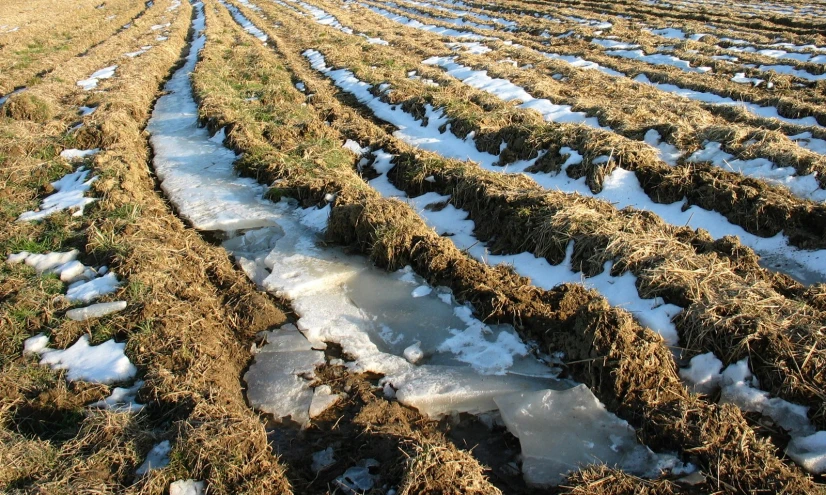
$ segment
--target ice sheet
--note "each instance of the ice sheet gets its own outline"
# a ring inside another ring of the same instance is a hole
[[[181,215],[198,229],[231,231],[274,225],[273,216],[262,196],[266,189],[251,178],[239,178],[234,169],[235,153],[211,140],[207,129],[198,126],[198,110],[192,94],[189,74],[193,71],[200,51],[207,38],[199,33],[194,40],[185,64],[173,75],[164,88],[166,92],[157,102],[147,127],[155,154],[153,165],[165,193]],[[197,12],[193,25],[197,33],[204,31],[203,6],[196,6]]]
[[[561,391],[546,390],[500,396],[495,399],[504,423],[512,434],[519,438],[522,451],[522,470],[525,481],[530,485],[541,487],[556,486],[563,482],[567,472],[591,464],[604,464],[617,467],[631,474],[652,477],[658,476],[663,462],[669,460],[661,458],[637,442],[635,431],[626,422],[607,412],[604,407],[584,384]]]

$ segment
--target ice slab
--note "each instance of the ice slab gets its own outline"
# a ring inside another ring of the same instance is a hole
[[[54,369],[67,369],[67,380],[72,381],[80,380],[96,383],[108,384],[133,378],[137,370],[124,353],[125,343],[116,343],[113,339],[96,346],[90,346],[88,336],[82,335],[74,345],[64,350],[48,350],[42,353],[41,364],[48,364]]]
[[[545,487],[558,485],[564,481],[566,472],[591,464],[605,464],[618,467],[629,473],[641,475],[659,474],[659,460],[657,455],[638,443],[633,429],[626,422],[607,412],[604,407],[584,384],[567,390],[559,391],[546,390],[502,396],[494,398],[503,420],[509,431],[519,438],[522,451],[522,470],[525,481],[530,485]]]
[[[247,387],[247,397],[253,407],[273,415],[278,420],[288,417],[305,428],[313,416],[322,413],[325,401],[322,397],[324,390],[319,391],[317,399],[309,385],[316,366],[325,363],[323,352],[312,350],[309,342],[294,326],[288,325],[267,335],[268,342],[256,356],[254,362],[244,377]]]
[[[77,171],[69,174],[51,184],[57,192],[43,199],[38,211],[29,211],[22,213],[16,221],[33,221],[40,220],[60,211],[66,210],[73,211],[72,216],[76,217],[82,215],[86,205],[93,203],[97,199],[84,197],[84,193],[90,189],[91,185],[97,178],[96,176],[86,180],[90,172],[81,166]]]
[[[311,469],[317,473],[331,466],[335,463],[334,451],[332,447],[328,447],[327,449],[320,451],[314,453],[312,457],[312,464]]]
[[[332,388],[328,385],[321,385],[314,389],[312,400],[309,409],[309,417],[312,419],[320,415],[335,404],[341,399],[340,395],[332,393]]]
[[[114,301],[116,302],[98,303],[82,308],[78,308],[67,311],[66,315],[69,319],[77,321],[83,321],[94,318],[97,318],[117,312],[121,311],[126,308],[127,304],[126,301]]]
[[[554,387],[560,389],[572,387],[572,382],[512,374],[504,375],[481,375],[466,367],[430,365],[423,365],[416,367],[412,367],[406,372],[386,377],[382,382],[389,384],[395,389],[395,396],[400,403],[415,408],[425,416],[436,418],[457,413],[477,414],[497,410],[496,398],[518,392],[530,392]]]

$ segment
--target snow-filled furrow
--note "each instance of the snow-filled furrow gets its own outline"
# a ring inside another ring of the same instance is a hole
[[[266,43],[268,39],[267,35],[257,27],[248,19],[234,6],[225,2],[224,0],[218,0],[231,14],[234,19],[241,25],[244,30],[261,41]],[[246,2],[246,6],[253,5],[249,2]]]
[[[587,117],[583,112],[574,112],[571,106],[555,104],[546,99],[538,99],[533,97],[520,86],[514,84],[507,79],[493,78],[487,75],[486,71],[477,71],[456,62],[456,57],[432,57],[423,61],[422,64],[437,66],[445,70],[447,74],[474,88],[485,91],[496,96],[504,101],[522,101],[519,107],[534,110],[540,113],[546,122],[583,124],[596,129],[611,130],[601,125],[596,117]]]
[[[363,3],[359,3],[359,5],[372,11],[375,13],[392,21],[414,29],[430,32],[437,35],[472,40],[483,40],[488,38],[471,32],[453,29],[429,24],[425,24],[417,20],[409,18],[399,14],[394,13],[384,9]]]
[[[462,28],[473,28],[485,31],[489,31],[494,29],[495,26],[469,21],[462,17],[453,18],[436,16],[416,8],[402,6],[394,2],[384,2],[383,5],[389,7],[394,8],[402,12],[408,13],[428,20],[449,24]]]
[[[682,88],[673,84],[653,83],[644,75],[640,75],[633,80],[650,84],[658,90],[705,103],[724,105],[738,105],[760,117],[777,119],[783,122],[795,125],[822,127],[814,117],[790,118],[781,116],[776,107],[763,106],[748,102],[738,101],[712,93],[708,93]],[[578,56],[566,55],[535,50],[528,48],[550,59],[564,62],[574,67],[585,70],[598,70],[610,76],[627,78],[627,75],[623,73]],[[471,39],[482,40],[480,36],[466,32],[442,32],[432,31],[436,26],[429,26],[423,27],[419,21],[397,15],[385,10],[362,3],[361,5],[389,19],[416,29],[421,29],[431,31],[448,36],[465,37]],[[793,139],[800,147],[819,154],[826,154],[826,141],[810,137],[802,139]],[[798,191],[811,190],[804,184]],[[774,179],[773,174],[769,174],[766,179]],[[805,179],[807,184],[810,179]]]
[[[320,8],[299,0],[286,0],[301,6],[306,10],[312,17],[316,23],[329,26],[347,34],[355,34],[353,29],[342,25],[336,17]],[[360,36],[366,39],[369,44],[388,45],[388,42],[380,38],[375,38],[363,33],[356,33]]]
[[[605,53],[610,56],[623,58],[640,61],[652,65],[658,65],[675,67],[685,72],[702,73],[712,72],[710,67],[692,67],[689,61],[684,60],[672,55],[668,55],[663,53],[659,53],[647,54],[639,49],[635,50],[610,50]]]
[[[580,123],[599,129],[612,130],[599,125],[597,118],[587,118],[582,112],[573,112],[570,106],[554,104],[546,99],[536,99],[519,86],[505,79],[493,79],[484,71],[477,71],[456,62],[456,57],[433,57],[422,62],[426,65],[436,65],[446,70],[448,74],[470,86],[490,93],[505,101],[519,100],[523,102],[520,107],[533,109],[539,112],[547,122]],[[791,192],[801,198],[821,202],[826,200],[826,191],[820,188],[814,173],[806,176],[799,176],[793,167],[775,167],[770,160],[763,158],[748,160],[738,160],[732,155],[722,151],[720,143],[711,142],[706,144],[705,148],[689,157],[689,161],[708,161],[719,167],[764,180],[787,187]],[[658,134],[645,136],[653,141],[664,161],[674,164],[680,155],[679,151],[666,143],[660,143]]]
[[[536,160],[518,162],[505,167],[497,166],[498,156],[476,150],[472,135],[463,141],[448,131],[443,133],[438,129],[448,121],[443,113],[428,106],[425,126],[397,106],[390,105],[371,93],[371,86],[355,77],[349,70],[328,68],[322,54],[309,50],[305,54],[313,67],[333,80],[339,88],[352,94],[362,103],[369,107],[377,117],[394,125],[399,129],[394,135],[412,145],[438,153],[445,157],[460,160],[470,159],[486,169],[502,173],[525,173],[543,187],[600,198],[611,203],[617,208],[632,207],[653,212],[670,224],[705,229],[716,239],[729,235],[738,236],[743,244],[750,247],[760,254],[767,266],[786,273],[806,283],[811,283],[826,280],[826,250],[806,251],[790,245],[788,237],[781,233],[771,238],[759,237],[728,221],[722,214],[682,202],[667,204],[656,203],[647,196],[634,173],[618,168],[605,178],[603,190],[594,196],[584,179],[571,180],[563,170],[556,174],[526,172]],[[570,156],[567,166],[579,163],[581,156],[574,150],[564,149]],[[526,269],[524,275],[534,273]],[[615,299],[612,304],[620,305]]]
[[[462,17],[472,17],[480,20],[494,23],[507,29],[518,28],[518,23],[505,19],[491,16],[486,14],[473,11],[455,8],[447,7],[442,2],[431,2],[412,0],[403,0],[407,3],[416,6],[426,7],[450,13]],[[464,4],[460,5],[457,4],[453,6],[458,6],[468,8]]]
[[[752,103],[744,101],[739,101],[712,93],[705,92],[683,88],[673,84],[652,82],[645,75],[641,74],[634,78],[635,81],[651,85],[657,89],[662,91],[667,92],[704,103],[708,103],[720,105],[739,105],[754,114],[760,117],[777,119],[782,122],[794,125],[818,127],[822,127],[814,117],[789,118],[780,115],[776,107],[766,106],[762,106]]]

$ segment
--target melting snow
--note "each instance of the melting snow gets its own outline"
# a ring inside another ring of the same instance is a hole
[[[268,36],[258,28],[245,16],[234,5],[228,4],[223,0],[219,0],[222,5],[227,9],[238,24],[248,33],[265,43],[267,42]],[[194,57],[187,57],[197,59],[197,53]],[[183,76],[187,77],[188,75],[184,73]],[[197,42],[197,39],[193,44],[194,46]],[[181,73],[176,71],[176,75]]]
[[[78,81],[77,84],[79,86],[84,90],[88,91],[96,87],[100,79],[107,79],[113,77],[118,66],[113,64],[112,66],[106,67],[95,72],[87,79]]]
[[[130,387],[125,388],[121,387],[115,387],[112,391],[109,397],[92,404],[88,407],[96,408],[111,409],[121,411],[127,411],[135,413],[140,411],[146,406],[136,403],[136,398],[140,388],[144,385],[144,381],[138,380]]]
[[[81,166],[78,170],[65,176],[57,181],[50,183],[57,192],[43,199],[38,211],[23,212],[16,221],[37,221],[64,210],[73,210],[72,216],[77,217],[82,215],[86,205],[93,203],[97,199],[84,197],[84,193],[90,189],[91,185],[98,177],[87,178],[90,172]]]
[[[747,176],[757,177],[772,183],[786,187],[796,196],[818,202],[826,201],[826,190],[821,189],[814,173],[806,176],[796,175],[797,171],[792,167],[777,167],[770,161],[764,158],[758,158],[747,160],[741,160],[726,152],[722,148],[722,144],[717,142],[709,142],[704,145],[704,148],[696,152],[686,160],[690,162],[697,162],[708,161],[718,167],[734,171]]]
[[[74,345],[64,350],[41,350],[41,364],[49,364],[53,369],[68,370],[66,378],[70,381],[82,380],[90,382],[108,384],[128,380],[134,377],[137,370],[124,353],[125,343],[117,343],[113,340],[109,340],[97,346],[90,346],[88,336],[83,334]]]
[[[98,303],[82,308],[78,308],[67,311],[66,317],[72,320],[79,321],[84,321],[90,319],[97,318],[118,312],[124,310],[127,305],[126,301],[115,301],[117,302]]]
[[[792,438],[785,453],[808,471],[818,473],[826,472],[826,431],[816,431],[808,418],[808,408],[776,397],[770,397],[768,393],[759,389],[756,377],[752,377],[747,358],[730,365],[721,372],[722,364],[711,352],[693,357],[688,367],[680,370],[680,376],[699,392],[710,394],[721,388],[720,403],[731,403],[748,412],[757,412],[772,419],[777,425],[789,432]]]
[[[150,470],[163,468],[170,463],[169,455],[172,449],[169,440],[164,440],[154,446],[149,452],[145,460],[136,471],[136,476],[141,476],[149,472]]]

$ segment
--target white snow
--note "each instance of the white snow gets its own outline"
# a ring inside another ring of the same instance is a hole
[[[687,382],[692,387],[695,392],[710,395],[719,388],[721,379],[721,372],[724,364],[715,356],[713,352],[709,352],[704,354],[699,354],[691,359],[688,367],[679,370],[680,377]]]
[[[768,393],[761,390],[754,385],[756,381],[749,369],[747,358],[730,365],[722,372],[720,380],[722,388],[720,403],[733,403],[745,411],[758,412],[773,419],[776,423],[794,436],[812,434],[814,430],[807,416],[808,407],[793,404],[776,397],[769,397]]]
[[[219,0],[221,4],[227,9],[238,24],[248,33],[262,42],[266,43],[268,39],[267,35],[257,27],[233,5],[229,4],[222,0]],[[197,42],[197,40],[193,42],[193,47]],[[197,59],[197,52],[193,58]],[[184,76],[188,76],[188,74],[184,74]],[[172,81],[166,84],[169,85]],[[179,70],[176,75],[180,73]]]
[[[808,418],[808,408],[776,397],[770,397],[769,393],[760,390],[756,379],[750,371],[747,358],[728,366],[721,372],[722,362],[710,352],[692,357],[688,368],[680,369],[680,376],[699,393],[711,394],[721,388],[720,403],[732,403],[744,411],[760,413],[771,419],[793,437],[785,451],[791,458],[809,472],[820,473],[826,471],[826,431],[816,431]]]
[[[645,75],[641,74],[633,79],[638,82],[648,84],[662,91],[668,92],[694,100],[706,103],[729,105],[739,105],[758,116],[768,118],[774,118],[784,122],[797,125],[823,127],[818,124],[816,119],[812,117],[791,118],[780,116],[776,107],[764,107],[753,103],[737,101],[727,97],[723,97],[712,93],[708,93],[682,88],[671,84],[651,82]]]
[[[613,39],[608,39],[594,38],[590,40],[592,44],[593,43],[606,49],[634,49],[639,48],[639,45],[625,42],[618,41]]]
[[[424,24],[417,20],[393,13],[384,9],[361,3],[358,4],[390,20],[411,28],[430,32],[437,35],[474,40],[483,40],[488,38],[471,32],[452,29],[434,25]]]
[[[810,73],[804,70],[798,69],[792,66],[786,65],[761,65],[756,68],[761,71],[768,71],[775,72],[779,74],[785,74],[789,75],[810,81],[820,81],[826,79],[826,73],[818,75]]]
[[[677,160],[682,156],[682,152],[674,146],[662,140],[662,138],[658,131],[651,129],[644,134],[644,142],[657,149],[660,157],[665,163],[673,166],[677,165]]]
[[[555,104],[546,99],[538,99],[533,97],[522,88],[506,79],[492,78],[487,75],[487,71],[477,71],[456,62],[456,57],[432,57],[421,62],[426,65],[436,65],[446,70],[447,74],[470,86],[490,93],[505,101],[522,101],[520,107],[535,110],[541,114],[545,121],[563,123],[581,123],[597,129],[608,129],[601,126],[597,118],[593,117],[587,117],[583,112],[574,112],[571,106]]]
[[[205,488],[205,481],[198,481],[191,479],[187,479],[185,480],[179,480],[170,484],[169,491],[169,495],[203,495]]]
[[[819,431],[811,435],[793,438],[789,443],[786,450],[786,454],[805,469],[810,472],[820,474],[826,472],[826,431]]]
[[[66,252],[55,252],[40,254],[32,254],[25,251],[18,253],[9,255],[7,259],[8,263],[13,264],[23,262],[32,267],[36,270],[38,274],[47,273],[52,273],[55,268],[61,267],[75,260],[79,253],[76,249]]]
[[[737,172],[746,176],[757,177],[769,182],[786,187],[796,196],[818,202],[826,201],[826,190],[821,189],[814,173],[804,176],[796,175],[797,171],[792,167],[776,167],[770,160],[763,158],[758,158],[747,160],[737,159],[722,149],[722,144],[717,142],[706,142],[703,149],[699,150],[690,156],[686,161],[693,162],[708,161],[718,167]]]
[[[77,82],[77,85],[81,87],[83,90],[88,91],[97,87],[99,80],[113,77],[118,66],[113,64],[112,66],[106,67],[95,72],[87,79],[81,80]]]
[[[155,445],[150,451],[149,451],[145,460],[136,471],[136,476],[142,476],[150,471],[150,470],[163,468],[168,465],[170,461],[169,456],[172,448],[169,440],[165,440]]]
[[[77,171],[68,174],[57,181],[50,183],[57,192],[43,199],[38,211],[29,211],[22,213],[16,221],[37,221],[64,210],[72,210],[72,216],[77,217],[82,215],[86,205],[93,203],[97,199],[84,197],[84,193],[90,189],[91,185],[97,178],[96,176],[86,180],[90,172],[84,167],[80,167]]]
[[[342,147],[352,152],[358,156],[364,155],[363,154],[370,149],[368,148],[362,148],[357,142],[350,139],[347,139],[345,143],[344,143]]]
[[[647,54],[638,48],[637,50],[619,50],[607,51],[606,54],[611,56],[639,60],[652,65],[663,65],[676,67],[686,72],[704,73],[712,71],[710,67],[691,67],[690,62],[671,55],[666,55],[661,53]]]
[[[89,157],[94,155],[100,152],[99,147],[94,149],[85,150],[75,149],[66,149],[60,152],[60,156],[65,159],[69,161],[82,160]]]
[[[563,55],[555,53],[543,52],[538,52],[549,59],[562,61],[574,67],[585,70],[597,70],[613,77],[625,77],[625,74],[620,72],[603,66],[595,62],[584,59],[578,56],[567,55]]]
[[[97,346],[89,346],[89,336],[83,334],[75,344],[64,350],[47,350],[41,354],[41,364],[48,364],[54,369],[67,370],[66,378],[70,381],[75,381],[79,380],[91,382],[108,384],[131,379],[136,374],[137,370],[124,353],[125,343],[117,343],[113,340],[109,340]]]
[[[751,84],[754,86],[758,86],[765,81],[763,79],[746,77],[745,73],[741,72],[735,74],[735,76],[731,78],[731,81],[742,84]]]
[[[445,44],[450,48],[455,51],[463,51],[471,54],[478,55],[482,55],[492,51],[490,48],[483,44],[478,42],[449,42]]]
[[[35,336],[29,338],[24,341],[24,346],[23,355],[34,354],[40,354],[46,350],[48,346],[49,341],[49,337],[42,333],[40,333]]]
[[[144,381],[138,380],[130,387],[114,387],[109,397],[92,404],[88,407],[95,408],[112,409],[120,411],[127,411],[135,413],[140,411],[146,406],[136,403],[136,398],[140,388],[144,385]]]
[[[127,304],[126,301],[115,301],[117,302],[98,303],[82,308],[78,308],[67,311],[66,317],[72,320],[79,321],[83,321],[94,318],[98,318],[107,315],[121,311],[126,308]]]
[[[79,281],[70,285],[67,291],[66,297],[68,301],[87,304],[95,300],[104,295],[110,294],[116,291],[121,284],[114,273],[110,272],[103,276],[87,281]]]
[[[733,224],[721,214],[694,206],[686,207],[682,201],[669,204],[656,203],[648,197],[633,172],[619,168],[605,178],[603,190],[595,196],[582,178],[573,181],[564,172],[553,174],[525,172],[535,160],[519,162],[503,167],[496,166],[499,157],[477,150],[470,136],[464,140],[458,139],[449,132],[442,133],[438,130],[448,120],[442,112],[426,106],[427,127],[397,107],[392,107],[373,95],[368,84],[358,80],[351,72],[345,69],[332,70],[325,65],[323,56],[317,52],[307,51],[304,55],[309,58],[313,67],[334,80],[337,86],[353,94],[379,118],[393,124],[399,129],[394,135],[412,145],[438,153],[448,158],[474,161],[487,170],[512,173],[525,173],[547,189],[598,197],[612,203],[619,209],[629,206],[654,212],[671,225],[686,225],[707,230],[716,239],[730,234],[738,236],[743,244],[755,250],[767,265],[780,270],[807,283],[826,280],[826,250],[808,251],[791,246],[787,237],[781,233],[771,238],[763,238],[747,232],[741,227]],[[479,259],[495,259],[516,264],[517,271],[541,283],[535,275],[541,266],[549,266],[545,260],[538,260],[527,253],[518,256],[490,257],[473,236],[464,237],[460,248],[469,250]],[[675,307],[648,300],[648,309],[657,308],[666,320],[673,316]],[[456,228],[466,216],[460,213],[458,218],[447,218],[443,232],[455,232]],[[573,150],[564,147],[561,153],[570,155],[566,166],[581,162],[581,157]],[[608,299],[613,304],[623,306],[621,302],[610,295],[618,292],[609,285]],[[431,199],[424,196],[420,207],[446,199]],[[434,216],[449,215],[451,209],[447,208]],[[639,309],[644,315],[650,313],[642,308],[628,309],[632,311]],[[670,330],[651,327],[656,330],[669,334]],[[559,280],[560,274],[548,279]],[[381,182],[374,186],[381,191]],[[458,237],[453,235],[452,240],[457,241]]]

